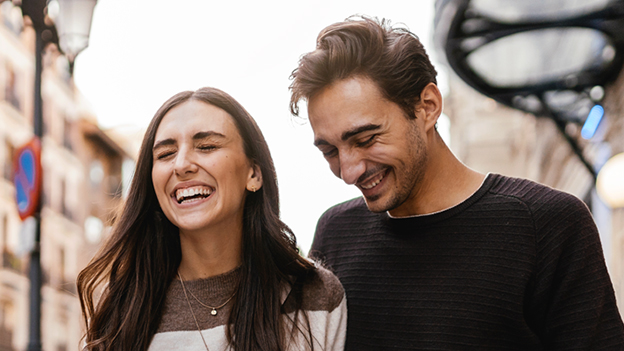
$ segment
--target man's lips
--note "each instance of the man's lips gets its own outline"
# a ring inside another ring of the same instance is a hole
[[[364,190],[371,190],[381,182],[387,174],[388,173],[388,169],[384,169],[373,176],[368,178],[366,181],[362,182],[358,182],[357,186]]]

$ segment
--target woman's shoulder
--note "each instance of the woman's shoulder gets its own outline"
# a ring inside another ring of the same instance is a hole
[[[330,271],[319,264],[315,262],[315,266],[299,288],[301,292],[301,309],[308,311],[323,311],[332,312],[342,304],[345,298],[345,293],[342,285],[336,276]],[[288,298],[285,302],[285,307],[288,307],[293,302],[293,291],[291,291]]]
[[[345,292],[343,287],[337,276],[328,269],[317,263],[315,265],[315,276],[308,283],[304,289],[304,293],[308,290],[308,294],[321,297],[329,302],[333,306],[339,305],[345,297]]]

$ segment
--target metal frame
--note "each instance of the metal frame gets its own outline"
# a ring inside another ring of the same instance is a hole
[[[436,40],[445,53],[449,64],[456,74],[469,85],[483,94],[505,105],[534,114],[539,117],[546,117],[552,119],[567,142],[595,180],[597,175],[593,166],[585,157],[575,137],[566,132],[566,126],[570,123],[579,123],[569,119],[563,114],[551,108],[545,98],[545,93],[549,91],[569,91],[582,92],[595,86],[603,86],[616,79],[624,64],[624,0],[612,1],[603,9],[590,13],[555,21],[541,20],[510,23],[499,22],[491,18],[469,11],[471,0],[438,0],[436,4]],[[549,82],[518,87],[504,88],[492,86],[477,74],[467,62],[467,57],[473,52],[495,40],[515,34],[543,29],[566,28],[570,27],[594,29],[605,34],[611,41],[616,51],[613,59],[605,68],[584,70],[576,73],[575,82],[571,83],[568,77],[561,77]],[[525,109],[514,103],[514,98],[532,96],[538,97],[542,106],[538,111]],[[465,22],[469,20],[479,24],[474,30],[467,32],[462,29]],[[466,40],[473,40],[477,43],[468,50],[461,46]]]

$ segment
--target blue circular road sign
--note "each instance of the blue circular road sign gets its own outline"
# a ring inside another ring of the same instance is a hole
[[[42,174],[40,155],[41,157],[41,148],[39,139],[35,137],[29,142],[16,151],[13,166],[13,178],[16,191],[16,200],[19,217],[23,220],[34,214],[38,207],[41,189],[41,172]]]

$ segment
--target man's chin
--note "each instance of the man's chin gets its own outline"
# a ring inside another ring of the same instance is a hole
[[[367,206],[370,212],[379,213],[384,212],[389,210],[387,204],[382,201],[381,196],[375,196],[370,198],[368,197],[364,197]]]

